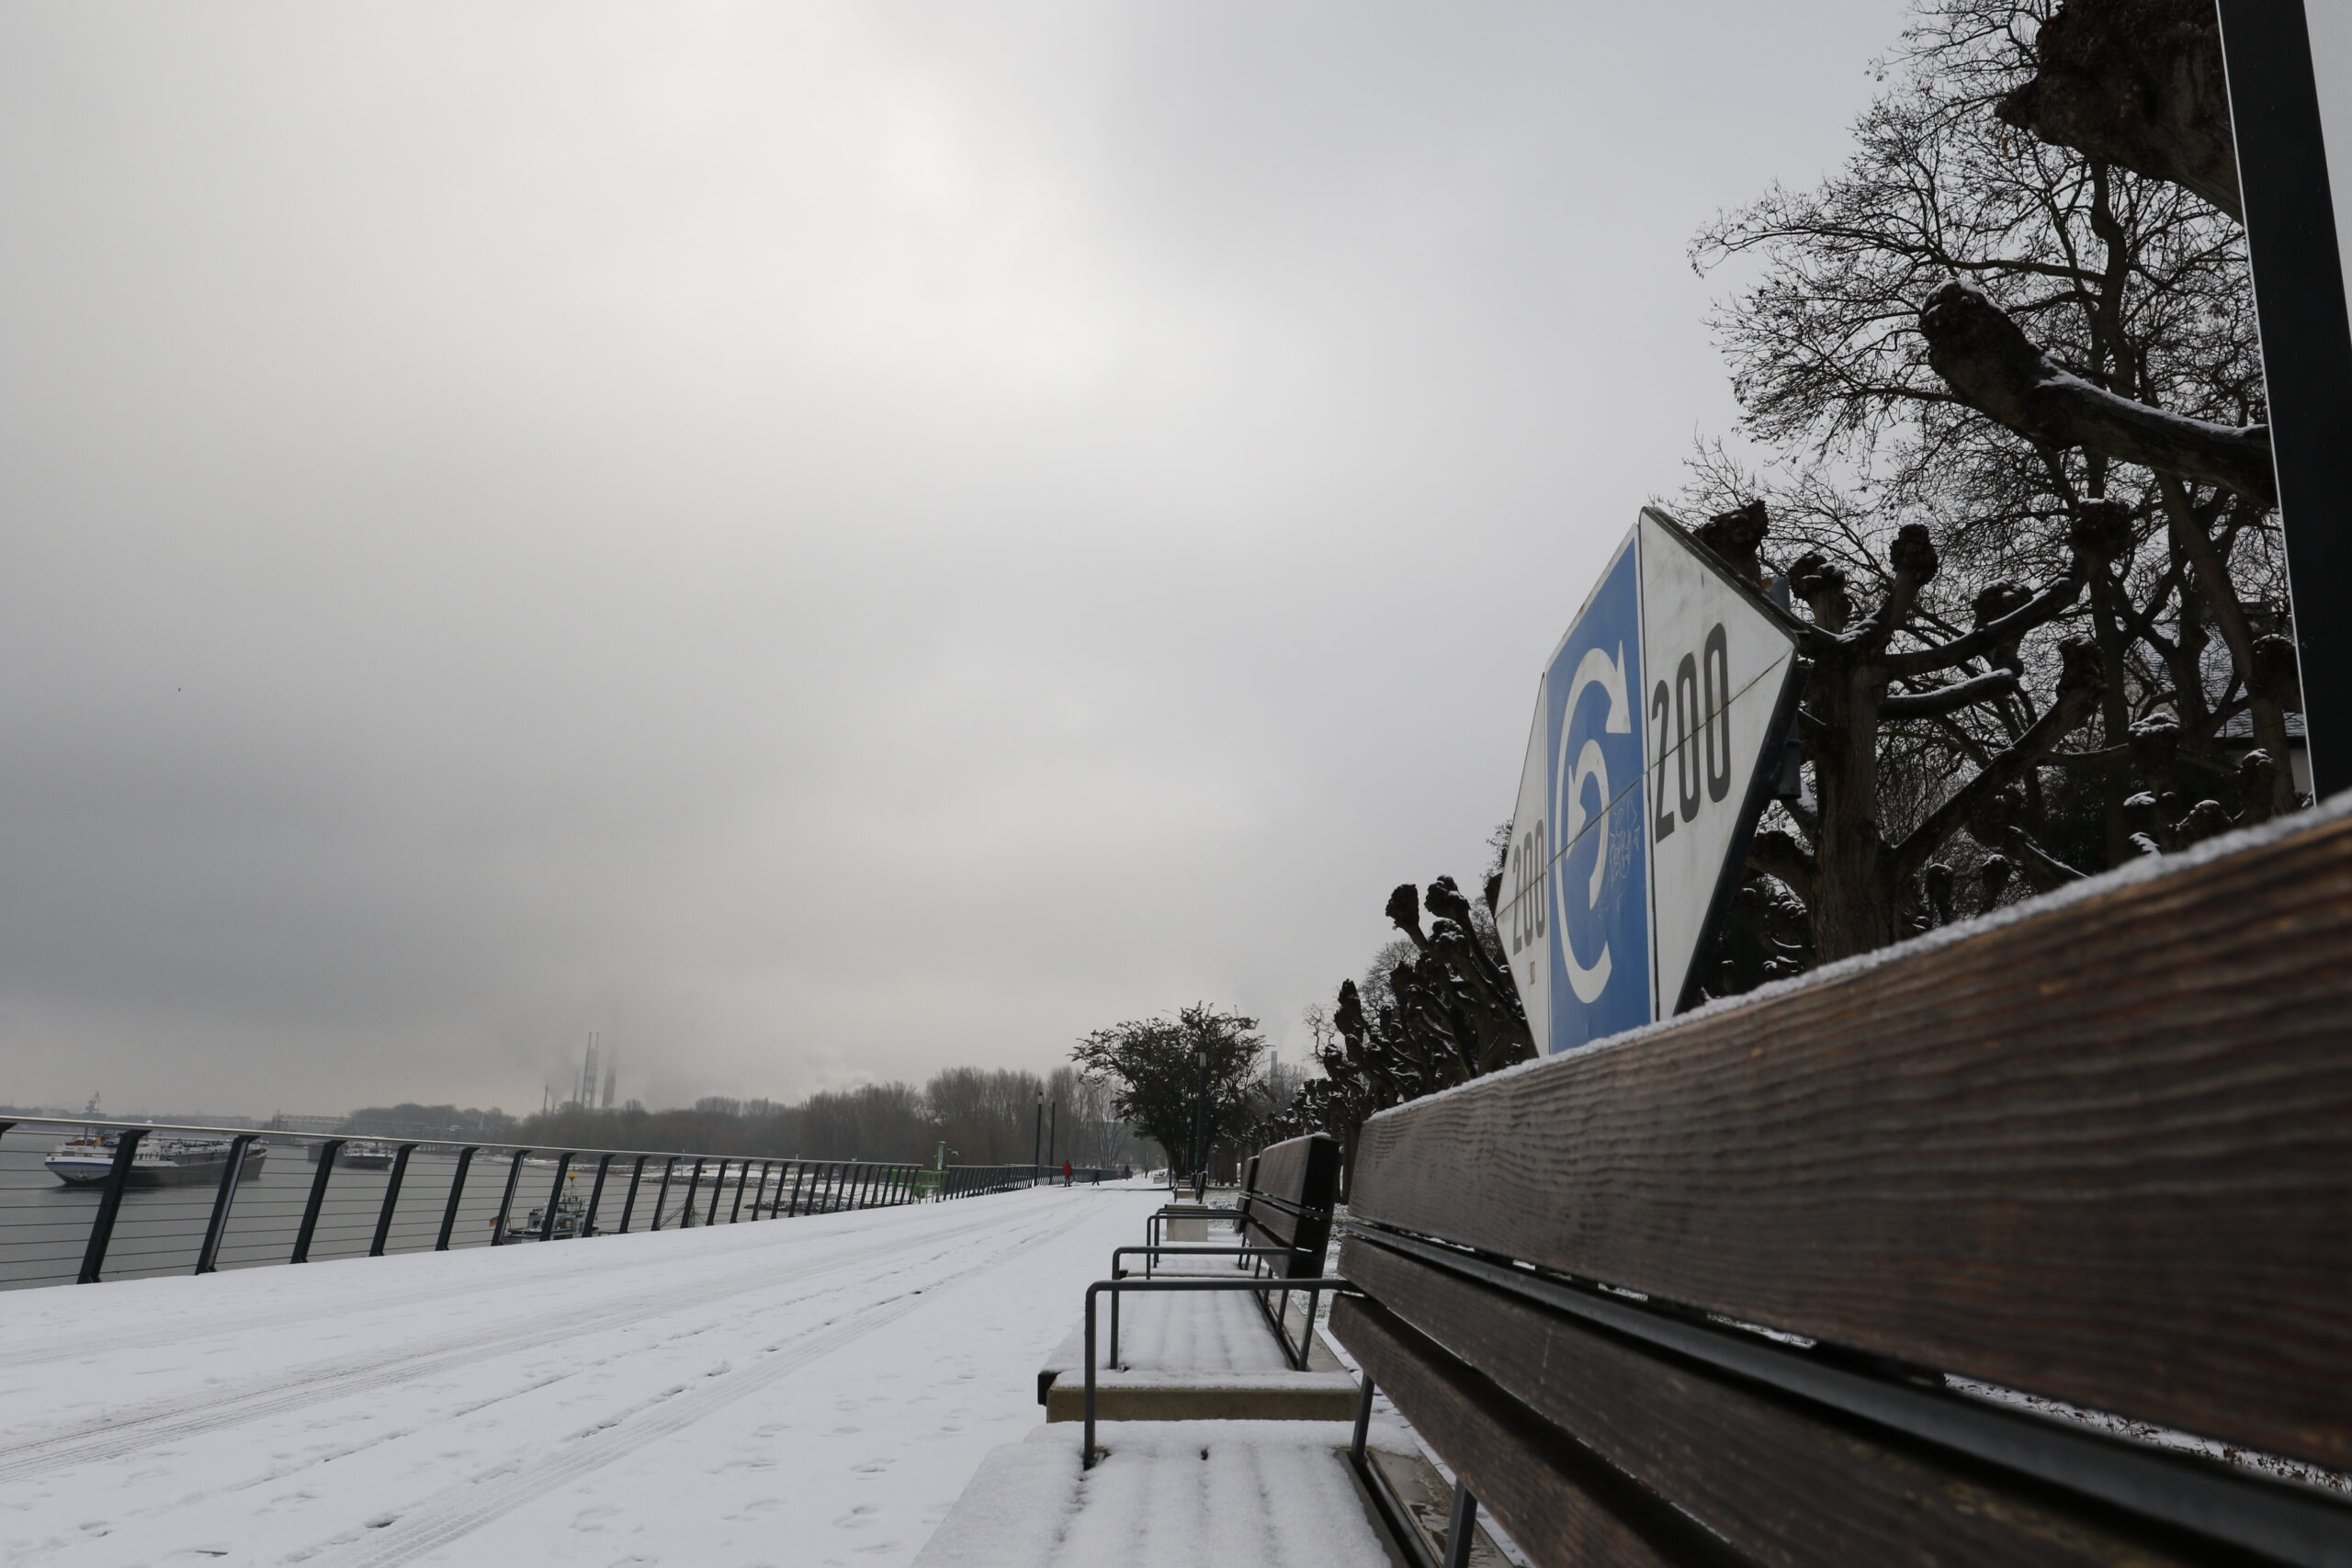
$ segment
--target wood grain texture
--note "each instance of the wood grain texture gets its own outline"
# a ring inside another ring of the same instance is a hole
[[[1756,1562],[1774,1565],[2006,1563],[2045,1568],[2184,1568],[2201,1560],[2193,1550],[2177,1555],[2031,1488],[1807,1414],[1789,1403],[1657,1356],[1496,1291],[1358,1241],[1341,1245],[1340,1270],[1439,1346],[1527,1404],[1539,1416],[1575,1434],[1600,1460],[1667,1496]]]
[[[1656,1568],[1677,1563],[1726,1563],[1734,1560],[1654,1506],[1634,1510],[1654,1517],[1630,1520],[1587,1488],[1588,1473],[1598,1469],[1564,1439],[1379,1306],[1344,1297],[1334,1303],[1330,1327],[1403,1415],[1467,1483],[1481,1507],[1492,1513],[1540,1568]]]
[[[2322,817],[2290,836],[2091,896],[1910,955],[1813,982],[1626,1044],[1577,1055],[1376,1118],[1363,1128],[1351,1213],[1779,1328],[2340,1468],[2352,1457],[2352,820]]]

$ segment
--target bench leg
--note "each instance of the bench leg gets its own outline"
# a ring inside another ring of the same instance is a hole
[[[1476,1501],[1465,1484],[1457,1474],[1449,1522],[1443,1568],[1468,1568],[1476,1515]]]
[[[1369,1427],[1374,1406],[1374,1384],[1368,1371],[1361,1374],[1360,1398],[1354,1424],[1351,1451],[1351,1458],[1360,1466],[1365,1462]]]

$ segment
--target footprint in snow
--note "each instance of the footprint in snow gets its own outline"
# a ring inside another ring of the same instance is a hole
[[[849,1513],[832,1521],[835,1528],[845,1529],[861,1529],[869,1528],[879,1520],[876,1517],[881,1510],[877,1505],[865,1504],[854,1506]]]

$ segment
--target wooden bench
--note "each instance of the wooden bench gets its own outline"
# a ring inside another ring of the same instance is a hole
[[[2352,1564],[2352,1509],[2339,1477],[2352,1467],[2352,818],[2343,801],[2283,824],[2086,883],[2030,907],[1381,1114],[1364,1127],[1338,1271],[1363,1293],[1335,1302],[1332,1332],[1536,1564]]]
[[[1233,1245],[1193,1245],[1151,1241],[1114,1251],[1110,1281],[1089,1293],[1085,1318],[1038,1372],[1039,1401],[1051,1422],[1087,1420],[1090,1398],[1096,1420],[1271,1419],[1349,1420],[1354,1413],[1356,1384],[1313,1331],[1322,1293],[1339,1176],[1340,1149],[1329,1136],[1313,1134],[1268,1147],[1248,1162],[1237,1208],[1217,1213],[1236,1227]],[[1182,1279],[1214,1281],[1218,1289],[1159,1290],[1137,1282],[1167,1280],[1171,1264]],[[1129,1292],[1156,1297],[1139,1317],[1122,1309]],[[1099,1350],[1091,1376],[1083,1376],[1090,1337]],[[1097,1324],[1096,1301],[1108,1293],[1108,1323]]]

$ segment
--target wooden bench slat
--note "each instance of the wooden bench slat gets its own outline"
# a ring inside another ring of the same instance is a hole
[[[1271,1201],[1245,1200],[1245,1224],[1256,1244],[1297,1247],[1306,1255],[1299,1259],[1271,1261],[1273,1269],[1286,1277],[1311,1278],[1321,1274],[1328,1253],[1330,1232],[1330,1213],[1336,1201],[1340,1154],[1337,1142],[1324,1134],[1311,1134],[1266,1147],[1252,1161],[1256,1193],[1316,1212],[1302,1217]]]
[[[2340,809],[2311,814],[2298,831],[2211,861],[2176,865],[1885,963],[1823,973],[1794,988],[1385,1113],[1364,1126],[1351,1207],[1355,1216],[1843,1345],[2342,1469],[2352,1459],[2352,820]]]
[[[1342,1246],[1340,1269],[1448,1353],[1502,1385],[1545,1420],[1570,1431],[1602,1461],[1665,1495],[1759,1564],[1878,1564],[1919,1559],[1927,1547],[1936,1560],[2073,1568],[2125,1563],[2178,1568],[2211,1558],[2177,1554],[2100,1525],[2095,1512],[2059,1503],[2045,1490],[1808,1412],[1785,1400],[1637,1348],[1612,1334],[1563,1319],[1511,1296],[1352,1239]]]
[[[1413,1427],[1467,1483],[1481,1507],[1492,1513],[1538,1564],[1600,1568],[1666,1568],[1697,1562],[1728,1568],[1738,1560],[1719,1548],[1711,1551],[1699,1530],[1662,1517],[1634,1523],[1587,1489],[1587,1481],[1598,1475],[1606,1487],[1611,1478],[1481,1377],[1453,1363],[1408,1325],[1360,1298],[1343,1297],[1334,1303],[1331,1328]]]

